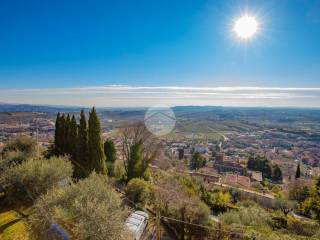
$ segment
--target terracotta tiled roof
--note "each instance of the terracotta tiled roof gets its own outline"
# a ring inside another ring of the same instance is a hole
[[[249,177],[237,175],[238,174],[226,174],[225,179],[225,183],[232,185],[238,184],[244,187],[249,188],[251,186],[251,182]]]

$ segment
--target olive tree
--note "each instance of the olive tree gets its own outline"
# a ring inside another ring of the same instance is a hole
[[[0,179],[0,185],[4,186],[6,191],[6,197],[9,202],[17,201],[18,200],[25,201],[29,201],[33,202],[35,198],[42,194],[46,193],[47,190],[63,181],[70,179],[72,175],[72,165],[68,159],[64,157],[52,157],[49,159],[29,159],[18,165],[15,165],[7,169],[1,174]]]
[[[105,175],[100,175],[93,173],[89,177],[69,186],[62,188],[57,187],[52,189],[46,194],[40,197],[34,206],[34,213],[30,218],[30,222],[33,230],[40,239],[47,239],[52,238],[50,227],[54,224],[58,223],[71,239],[75,239],[82,240],[86,239],[99,240],[125,240],[130,238],[124,227],[125,218],[127,217],[127,210],[122,208],[120,198],[112,188]]]
[[[8,143],[3,150],[1,154],[0,165],[0,171],[4,171],[8,168],[13,165],[22,163],[24,161],[29,158],[35,157],[37,144],[35,140],[30,137],[26,136],[22,136],[12,140],[8,142]]]

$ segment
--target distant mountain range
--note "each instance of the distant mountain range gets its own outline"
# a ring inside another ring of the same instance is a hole
[[[86,111],[90,111],[90,108],[81,107],[77,106],[65,106],[43,105],[19,104],[0,103],[0,112],[43,112],[47,113],[68,112],[79,112],[82,108]],[[275,108],[253,107],[233,107],[211,106],[176,106],[171,108],[176,112],[191,112],[198,111],[196,112],[215,111],[220,111],[229,110],[233,111],[237,110],[246,111],[261,111],[262,109],[267,110],[265,109],[274,110],[284,110],[295,111],[300,109],[292,108]],[[123,112],[123,111],[127,112],[136,111],[144,111],[148,108],[144,107],[129,108],[127,107],[114,107],[116,108],[108,107],[103,108],[98,108],[98,111],[102,112],[105,111],[119,111]],[[315,111],[313,110],[319,111],[319,109],[303,109],[309,111]]]
[[[63,112],[77,112],[82,108],[78,107],[56,106],[42,105],[19,104],[14,104],[0,103],[0,112],[40,112],[55,113],[60,111]]]

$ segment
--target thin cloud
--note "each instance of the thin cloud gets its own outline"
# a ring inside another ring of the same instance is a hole
[[[246,106],[288,106],[311,107],[320,107],[320,88],[302,88],[288,87],[284,88],[274,87],[191,87],[169,86],[139,86],[117,85],[110,85],[108,86],[93,86],[83,87],[61,88],[29,89],[0,89],[0,101],[5,102],[17,102],[43,104],[88,105],[94,105],[103,107],[134,106],[149,106],[155,104],[179,105],[183,104],[202,105],[224,105],[229,106],[233,105]]]

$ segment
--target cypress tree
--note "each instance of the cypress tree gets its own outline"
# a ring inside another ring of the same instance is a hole
[[[142,164],[143,152],[142,147],[143,147],[141,139],[140,141],[134,144],[130,147],[130,155],[128,163],[127,176],[127,181],[129,181],[133,178],[139,178],[143,177],[144,171],[143,173]]]
[[[299,162],[297,167],[295,177],[296,179],[300,178],[301,174],[300,169],[300,162]]]
[[[77,160],[78,162],[82,167],[81,171],[79,168],[79,172],[78,177],[85,176],[88,174],[85,170],[86,169],[90,170],[90,168],[88,160],[88,129],[87,122],[85,114],[83,110],[81,110],[80,117],[80,122],[78,132],[78,139],[77,144],[78,148],[77,155]]]
[[[91,168],[91,170],[95,170],[97,173],[101,173],[106,174],[107,172],[105,160],[104,148],[102,139],[101,134],[101,130],[100,121],[97,115],[96,111],[97,110],[93,107],[90,113],[89,119],[88,144],[89,159]]]
[[[55,130],[54,143],[54,150],[55,154],[60,154],[61,149],[60,151],[61,141],[60,143],[61,137],[60,138],[61,132],[61,116],[59,111],[56,118],[55,126]]]
[[[71,121],[69,113],[66,118],[65,125],[65,136],[64,134],[65,142],[65,154],[71,155],[71,141],[70,137],[71,129]]]
[[[73,159],[76,160],[77,149],[77,145],[78,129],[77,122],[75,116],[73,115],[71,119],[70,126],[69,132],[70,131],[68,138],[69,136],[69,141],[70,141],[69,145],[70,149],[70,154]]]
[[[67,137],[66,129],[67,131],[66,122],[67,122],[65,114],[63,113],[60,120],[60,132],[58,140],[59,139],[60,154],[65,154],[66,152],[66,135]]]
[[[282,182],[283,177],[282,176],[282,172],[280,167],[277,164],[273,166],[272,180],[278,182]]]
[[[116,159],[116,150],[114,142],[111,140],[106,140],[104,144],[104,151],[106,158],[106,162],[108,171],[108,175],[110,176],[114,176],[114,166]]]

